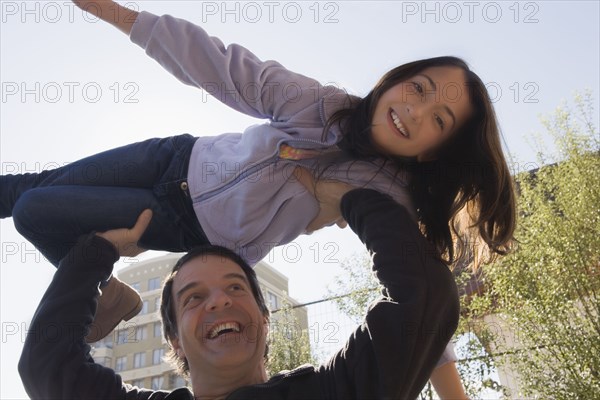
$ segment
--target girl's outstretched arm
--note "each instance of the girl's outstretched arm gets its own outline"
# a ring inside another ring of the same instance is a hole
[[[275,60],[262,60],[245,47],[235,43],[225,45],[220,39],[210,36],[202,27],[185,20],[166,15],[160,17],[144,11],[138,12],[119,5],[112,0],[72,0],[78,7],[113,25],[128,35],[131,41],[143,48],[145,52],[184,84],[201,88],[208,94],[235,110],[259,119],[270,119],[284,124],[295,117],[293,133],[297,133],[298,126],[313,128],[307,138],[321,141],[323,118],[330,114],[319,108],[321,100],[333,108],[349,100],[347,92],[333,85],[322,86],[317,80],[289,70]]]
[[[135,11],[120,5],[112,0],[72,0],[81,9],[114,26],[124,33],[129,35],[133,25],[136,20],[139,13]]]

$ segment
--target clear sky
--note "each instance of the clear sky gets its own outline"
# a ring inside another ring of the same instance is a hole
[[[417,59],[443,55],[454,55],[465,58],[486,83],[494,101],[507,148],[520,171],[536,166],[535,152],[528,143],[534,132],[549,143],[538,117],[552,112],[563,100],[570,100],[575,90],[591,89],[595,99],[595,121],[598,125],[599,72],[599,3],[595,1],[462,2],[380,1],[233,2],[193,1],[128,2],[131,8],[182,17],[202,26],[226,43],[237,42],[254,51],[261,59],[276,59],[286,67],[325,82],[333,82],[360,96],[366,94],[382,74],[394,66]],[[0,79],[2,87],[0,109],[0,152],[2,173],[37,171],[66,163],[100,151],[152,137],[163,137],[186,132],[199,136],[241,131],[250,124],[260,122],[232,111],[198,90],[181,84],[117,30],[84,14],[68,1],[1,1],[0,33]],[[0,317],[2,321],[0,399],[26,398],[16,370],[23,337],[35,309],[54,271],[15,230],[10,219],[0,222],[1,243],[0,292]],[[269,261],[290,278],[290,294],[301,301],[322,298],[327,284],[338,271],[335,263],[363,247],[348,229],[329,228],[273,251]]]

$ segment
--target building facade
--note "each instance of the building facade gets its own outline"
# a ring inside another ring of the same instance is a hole
[[[107,337],[93,345],[92,356],[97,363],[113,369],[120,374],[124,382],[140,387],[156,390],[169,390],[186,385],[185,381],[177,374],[172,366],[164,361],[164,356],[169,349],[162,335],[162,325],[160,319],[160,303],[162,284],[181,254],[170,254],[164,256],[140,262],[122,269],[117,274],[118,278],[135,288],[140,294],[143,300],[142,312],[129,321],[123,322]],[[299,303],[288,296],[288,278],[263,261],[254,267],[267,304],[271,311],[275,311],[287,304],[295,307]],[[294,315],[301,330],[308,330],[308,316],[305,308],[294,308]],[[272,317],[272,322],[277,320],[277,312]]]

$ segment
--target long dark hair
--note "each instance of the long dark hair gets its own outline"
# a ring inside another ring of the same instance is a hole
[[[438,57],[411,62],[392,69],[383,76],[367,96],[353,103],[350,107],[339,110],[332,115],[325,126],[324,135],[336,123],[344,134],[337,146],[355,159],[383,158],[386,164],[391,164],[410,172],[410,187],[424,234],[436,247],[449,264],[481,253],[478,243],[483,240],[488,247],[490,259],[497,254],[505,254],[510,250],[515,226],[516,205],[513,184],[500,142],[500,133],[492,104],[484,84],[462,59],[454,57]],[[437,149],[435,161],[418,162],[415,158],[398,157],[382,154],[376,150],[371,138],[371,125],[375,108],[382,95],[389,89],[431,67],[458,67],[464,71],[466,83],[465,94],[469,96],[473,112],[468,121]]]

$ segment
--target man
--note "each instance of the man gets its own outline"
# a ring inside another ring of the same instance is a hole
[[[107,279],[119,254],[134,254],[138,251],[134,245],[148,223],[150,215],[144,212],[132,230],[118,230],[83,237],[61,264],[33,319],[19,365],[24,385],[31,398],[140,399],[390,399],[414,399],[424,386],[457,325],[459,308],[456,286],[449,270],[423,236],[404,208],[388,197],[372,190],[346,188],[330,196],[318,196],[324,210],[327,204],[338,204],[341,215],[373,254],[373,268],[384,287],[384,297],[370,308],[363,323],[350,337],[345,345],[326,363],[318,367],[306,366],[267,379],[264,360],[268,323],[268,315],[259,291],[252,289],[253,275],[242,261],[219,252],[191,254],[179,263],[171,277],[170,289],[165,289],[161,308],[166,334],[175,358],[190,377],[191,389],[182,388],[169,393],[144,390],[125,385],[115,372],[93,362],[84,339],[93,319],[98,297],[97,284]]]

